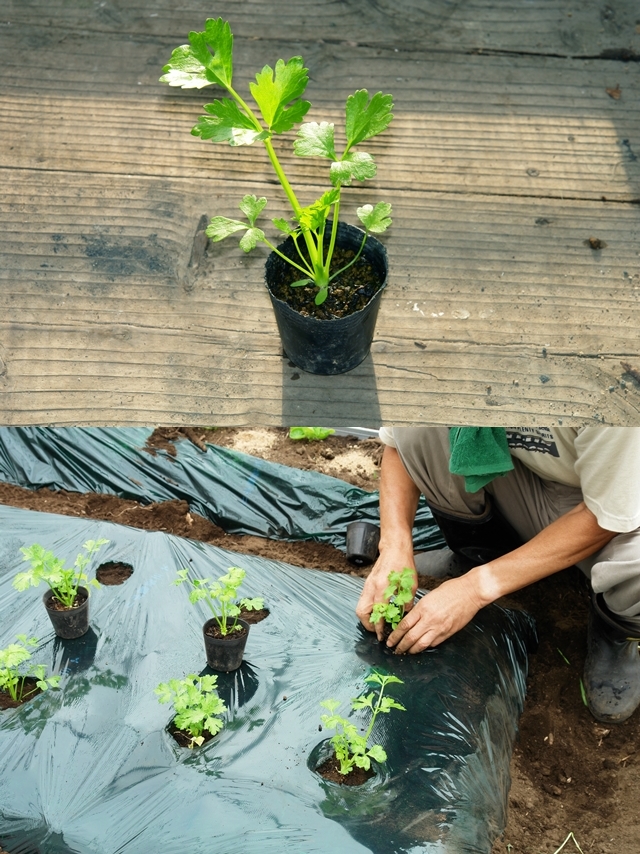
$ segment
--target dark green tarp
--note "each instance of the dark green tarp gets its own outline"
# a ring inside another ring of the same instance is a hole
[[[84,428],[0,427],[0,480],[32,489],[46,487],[56,490],[107,493],[147,503],[179,498],[187,501],[193,511],[211,520],[229,533],[248,534],[279,539],[316,541],[331,544],[344,550],[346,525],[355,519],[379,522],[378,492],[370,493],[324,474],[287,467],[209,443],[205,454],[189,441],[178,441],[176,458],[161,450],[154,456],[144,449],[152,430],[145,428]],[[414,541],[416,549],[430,549],[443,543],[427,507],[422,502],[416,518]]]

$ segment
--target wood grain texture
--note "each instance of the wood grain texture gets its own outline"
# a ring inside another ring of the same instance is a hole
[[[589,7],[582,4],[405,0],[400,14],[395,3],[375,0],[364,18],[355,0],[277,6],[268,2],[221,3],[214,12],[231,19],[237,36],[235,73],[242,86],[266,62],[300,53],[310,68],[311,119],[340,121],[345,97],[360,86],[394,92],[396,120],[389,131],[369,146],[380,167],[376,180],[346,191],[345,218],[354,222],[354,206],[381,198],[394,204],[394,226],[384,237],[392,265],[371,356],[359,368],[341,377],[314,377],[292,367],[282,352],[263,282],[264,251],[245,257],[234,240],[208,247],[196,234],[203,214],[233,215],[244,192],[268,196],[271,217],[286,211],[262,150],[214,146],[191,137],[188,130],[217,91],[175,91],[156,82],[172,48],[213,13],[205,3],[138,2],[78,0],[50,6],[40,0],[0,1],[0,126],[3,143],[0,153],[0,424],[325,424],[331,426],[386,423],[639,423],[640,383],[624,365],[640,368],[640,136],[639,63],[599,58],[604,50],[635,52],[639,41],[631,2]],[[307,202],[322,191],[323,166],[291,156],[290,139],[282,142],[283,161]],[[25,53],[37,59],[38,73],[25,73]],[[587,243],[591,236],[607,244],[596,252]],[[605,90],[619,85],[622,95],[615,100]]]
[[[116,33],[124,36],[149,37],[183,41],[190,30],[199,30],[206,17],[220,17],[230,21],[235,35],[260,41],[285,37],[292,41],[320,41],[347,45],[368,44],[425,50],[478,50],[572,56],[593,56],[607,50],[638,50],[640,41],[636,30],[638,11],[635,0],[602,0],[588,4],[580,0],[523,0],[464,0],[369,0],[365,5],[359,0],[299,0],[294,4],[277,4],[270,0],[222,0],[213,6],[206,0],[186,0],[178,5],[170,0],[154,0],[153,4],[142,0],[63,0],[55,4],[34,0],[3,0],[0,9],[5,25],[20,28],[38,23],[56,34]]]

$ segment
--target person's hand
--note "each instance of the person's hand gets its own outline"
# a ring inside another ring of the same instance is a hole
[[[370,621],[370,617],[374,604],[389,601],[384,597],[384,592],[388,585],[389,572],[400,571],[406,567],[411,568],[414,572],[414,596],[418,585],[417,574],[415,567],[412,548],[403,548],[397,547],[383,552],[378,559],[366,580],[356,608],[356,614],[367,631],[375,632],[379,640],[383,640],[383,631],[384,621],[380,620],[375,626]],[[412,606],[407,604],[406,609]]]
[[[437,646],[465,626],[484,605],[475,587],[474,577],[470,572],[460,577],[446,581],[437,588],[421,598],[406,615],[387,640],[387,646],[395,648],[396,653],[418,653],[429,647]]]

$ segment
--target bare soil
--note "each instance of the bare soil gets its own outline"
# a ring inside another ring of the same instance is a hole
[[[22,695],[19,700],[14,700],[6,691],[0,691],[0,710],[16,708],[22,705],[32,699],[43,691],[37,685],[37,679],[30,677],[24,679]],[[1,847],[0,854],[3,854]]]
[[[133,573],[133,566],[120,562],[109,561],[100,565],[96,571],[96,579],[102,584],[106,586],[116,586],[124,583]]]
[[[170,734],[181,747],[198,750],[198,745],[192,746],[192,737],[187,731],[180,729],[172,722],[167,729]],[[211,733],[206,730],[204,730],[202,734],[203,741],[201,746],[203,746],[214,737]],[[2,854],[1,849],[0,854]]]
[[[580,683],[586,650],[587,589],[580,572],[573,568],[519,592],[503,604],[526,609],[536,618],[540,639],[539,651],[531,656],[527,698],[511,766],[512,781],[507,828],[491,854],[553,854],[572,831],[583,854],[640,854],[640,811],[637,804],[640,787],[640,712],[623,724],[604,726],[593,719],[582,701]],[[46,489],[35,492],[0,483],[0,503],[48,512],[103,519],[149,530],[160,530],[245,553],[254,554],[304,567],[365,577],[370,568],[352,568],[342,553],[330,546],[311,543],[284,543],[250,536],[228,535],[209,521],[190,512],[186,501],[173,501],[145,506],[109,495],[80,495],[66,492],[54,493]],[[333,436],[320,443],[291,443],[284,429],[264,428],[249,430],[227,428],[218,430],[162,431],[153,440],[168,445],[180,439],[212,442],[245,451],[286,465],[317,470],[336,476],[365,489],[377,489],[381,450],[376,440],[361,441]],[[421,576],[421,586],[431,590],[439,582]],[[566,854],[579,852],[571,838],[562,850]]]
[[[345,775],[340,773],[340,764],[337,758],[333,755],[316,768],[316,772],[326,780],[340,785],[357,786],[364,784],[369,779],[375,776],[375,772],[371,768],[367,770],[362,768],[354,767],[350,773]]]

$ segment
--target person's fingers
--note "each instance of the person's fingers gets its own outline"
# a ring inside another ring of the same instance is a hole
[[[406,632],[396,645],[394,651],[399,654],[409,653],[412,654],[421,652],[434,644],[436,634],[434,629],[424,626],[423,621],[419,621],[414,628]]]
[[[387,646],[391,647],[395,647],[403,641],[407,633],[412,631],[416,625],[420,622],[420,610],[414,607],[411,611],[407,612],[394,631],[390,635],[387,641]]]

